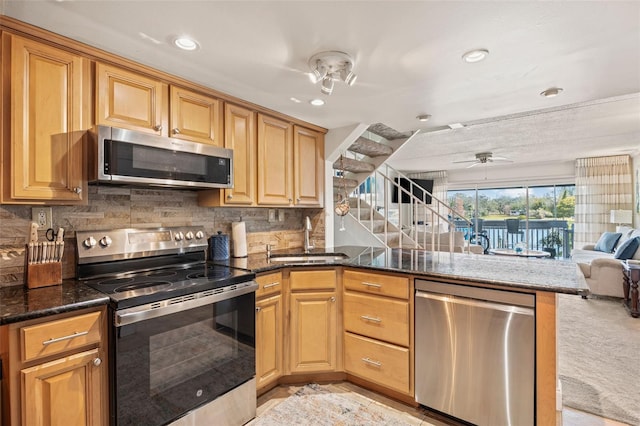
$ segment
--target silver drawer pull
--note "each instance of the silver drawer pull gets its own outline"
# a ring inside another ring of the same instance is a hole
[[[367,357],[363,358],[362,357],[362,361],[369,364],[373,365],[377,367],[381,367],[382,365],[382,363],[381,362],[372,360]]]
[[[382,287],[382,285],[374,283],[366,282],[362,282],[362,284],[369,287],[380,288]]]
[[[361,315],[361,318],[365,320],[379,323],[382,321],[381,318],[366,316],[368,315]]]
[[[69,340],[78,337],[86,335],[90,332],[89,331],[86,331],[82,332],[76,332],[73,334],[61,337],[56,338],[52,338],[48,340],[42,342],[42,344],[46,346],[47,345],[58,342],[66,340]]]
[[[279,282],[272,282],[274,283],[267,284],[263,286],[263,289],[267,289],[272,287],[277,286],[281,283]]]

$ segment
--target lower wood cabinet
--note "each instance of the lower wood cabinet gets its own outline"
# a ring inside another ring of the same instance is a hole
[[[108,376],[106,307],[99,307],[12,324],[0,327],[0,344],[6,376],[2,378],[9,396],[4,398],[2,425],[7,426],[42,426],[46,425],[97,426],[108,424]]]
[[[282,296],[279,294],[256,302],[256,383],[257,389],[260,389],[272,383],[282,376],[283,372],[283,355],[282,351],[283,343],[282,306]]]
[[[61,425],[70,426],[101,425],[104,417],[102,399],[103,371],[107,367],[102,365],[101,352],[97,349],[82,352],[24,369],[21,372],[23,387],[22,391],[23,425]]]
[[[410,392],[410,357],[409,348],[393,345],[347,332],[345,332],[345,369],[349,372],[383,386],[406,394]]]
[[[335,371],[337,359],[337,315],[336,292],[306,292],[304,293],[293,293],[290,297],[290,312],[291,316],[290,331],[290,353],[291,361],[290,368],[292,373],[312,372]]]

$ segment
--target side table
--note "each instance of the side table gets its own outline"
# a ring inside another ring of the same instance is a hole
[[[640,315],[639,306],[639,293],[638,286],[640,279],[640,264],[630,264],[626,261],[622,262],[624,280],[623,278],[624,304],[632,317],[636,318]]]

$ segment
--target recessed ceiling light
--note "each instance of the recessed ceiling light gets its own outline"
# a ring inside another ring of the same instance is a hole
[[[489,52],[487,49],[474,49],[463,54],[462,57],[463,60],[468,63],[473,63],[478,62],[483,60],[488,56]]]
[[[428,121],[431,117],[431,115],[427,114],[421,114],[416,117],[419,121],[424,122]]]
[[[301,100],[295,97],[291,97],[290,100],[295,103],[301,103]]]
[[[199,45],[196,41],[188,37],[184,36],[183,37],[179,37],[174,40],[174,44],[179,48],[185,50],[194,50],[198,49]]]
[[[321,106],[325,104],[325,101],[321,99],[314,99],[310,101],[310,104],[316,106]]]
[[[541,96],[549,98],[552,97],[554,97],[560,94],[563,90],[562,88],[554,88],[556,87],[547,89],[540,93]]]

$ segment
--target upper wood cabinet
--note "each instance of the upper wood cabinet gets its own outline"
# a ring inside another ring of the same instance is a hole
[[[258,204],[292,206],[306,206],[321,207],[323,199],[324,159],[324,138],[322,133],[310,130],[285,121],[258,114]]]
[[[86,182],[83,164],[83,140],[90,125],[90,62],[76,54],[4,32],[2,38],[3,104],[2,184],[1,203],[50,204],[86,204]]]
[[[281,205],[288,206],[293,204],[293,164],[292,160],[293,150],[293,126],[288,122],[258,113],[258,162],[257,166],[258,174],[258,204]]]
[[[324,135],[319,132],[307,129],[298,125],[294,125],[294,153],[293,157],[294,163],[294,203],[298,206],[322,206],[323,202],[324,174]]]
[[[170,129],[169,136],[190,141],[220,146],[223,146],[223,141],[221,128],[222,124],[222,102],[218,99],[200,94],[190,90],[175,86],[171,86],[170,91]]]
[[[224,147],[233,150],[233,188],[221,190],[206,190],[198,192],[198,203],[203,206],[252,206],[256,204],[256,189],[257,185],[256,172],[257,157],[256,134],[256,113],[250,109],[227,103],[224,107]]]
[[[109,65],[96,63],[96,124],[111,126],[166,136],[168,135],[168,85],[152,78]]]

